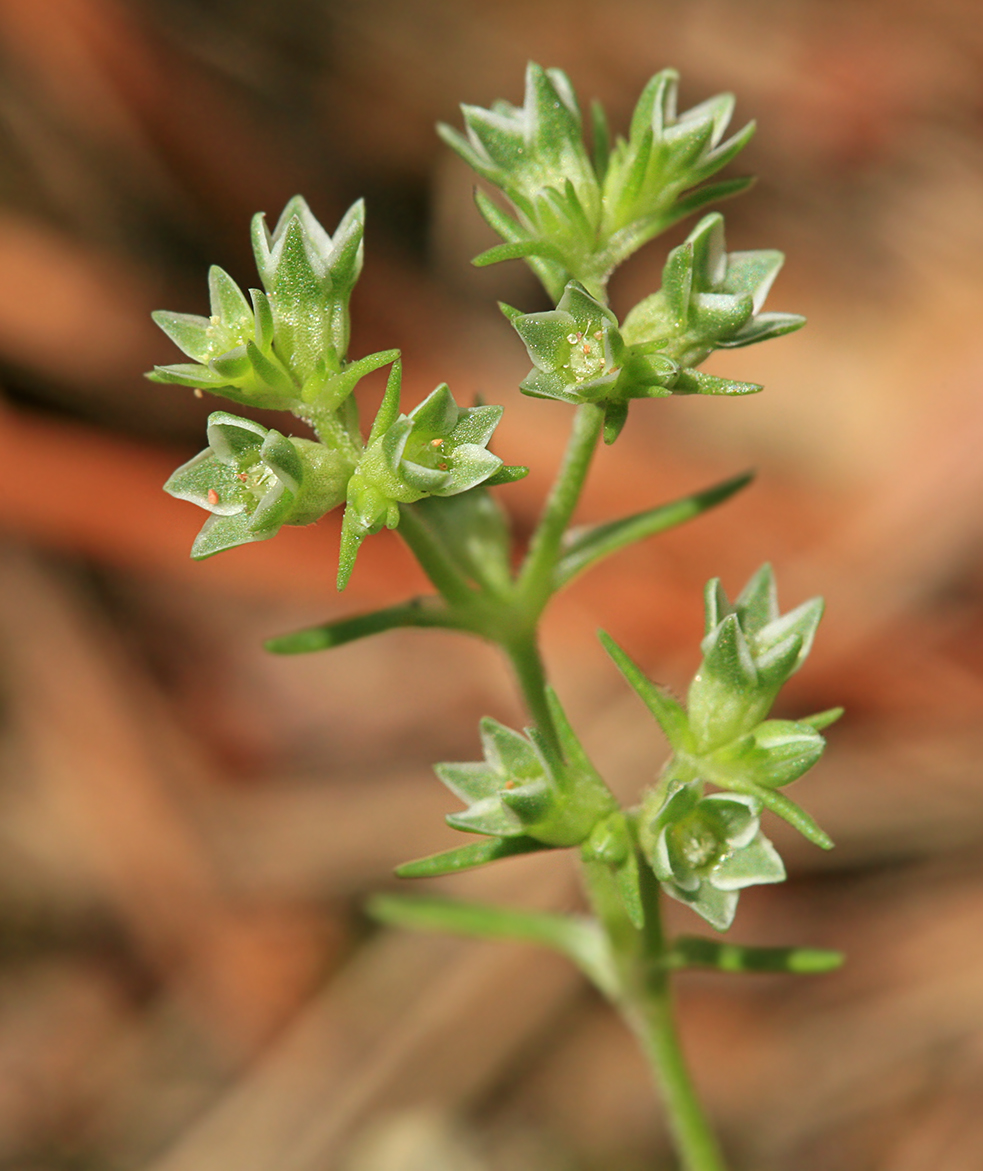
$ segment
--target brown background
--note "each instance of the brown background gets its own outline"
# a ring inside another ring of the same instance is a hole
[[[687,1046],[736,1168],[764,1171],[971,1171],[983,1164],[983,865],[983,458],[983,28],[976,5],[942,0],[467,3],[453,0],[207,0],[0,0],[0,836],[0,1168],[89,1171],[628,1171],[672,1165],[642,1065],[620,1025],[558,960],[532,951],[375,931],[359,912],[365,893],[391,885],[391,865],[453,841],[440,818],[453,804],[429,772],[430,761],[473,756],[479,715],[522,720],[505,670],[488,648],[448,635],[404,631],[310,659],[265,657],[261,638],[411,592],[420,582],[394,537],[370,541],[343,601],[332,590],[338,518],[195,566],[186,553],[202,515],[158,491],[170,469],[197,449],[210,402],[143,382],[140,372],[175,355],[147,318],[154,307],[204,311],[206,264],[217,261],[249,285],[248,217],[302,190],[330,228],[358,194],[369,197],[368,264],[354,299],[354,354],[401,346],[410,404],[445,378],[463,402],[477,392],[507,407],[496,450],[535,471],[506,494],[519,532],[527,531],[564,442],[565,408],[518,395],[525,357],[493,299],[542,306],[521,264],[474,271],[467,260],[491,242],[470,202],[471,178],[431,132],[461,101],[519,100],[525,59],[567,68],[583,98],[601,97],[621,127],[644,80],[667,63],[680,69],[686,105],[728,88],[760,132],[735,169],[760,175],[756,190],[725,208],[731,247],[782,247],[790,257],[770,304],[810,316],[806,332],[711,360],[708,369],[767,384],[755,400],[640,403],[616,448],[601,454],[581,510],[585,521],[658,502],[754,465],[757,484],[718,512],[600,567],[555,603],[545,645],[562,696],[595,757],[627,799],[653,777],[665,749],[592,634],[602,623],[663,681],[681,688],[695,664],[703,580],[718,573],[732,591],[767,557],[789,605],[822,591],[829,610],[814,657],[781,702],[788,715],[845,703],[828,755],[799,795],[839,844],[825,856],[773,825],[793,879],[743,898],[735,939],[844,947],[851,959],[841,974],[817,979],[694,977],[680,982]],[[578,900],[567,858],[528,859],[456,881],[478,897],[558,908]],[[613,300],[620,313],[649,291],[684,226],[644,250],[618,277]]]

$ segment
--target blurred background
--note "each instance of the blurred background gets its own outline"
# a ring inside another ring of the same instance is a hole
[[[522,720],[505,669],[488,648],[450,635],[407,630],[320,656],[277,660],[262,653],[262,638],[411,593],[421,582],[395,537],[369,541],[343,601],[332,590],[339,518],[193,566],[187,552],[202,515],[159,492],[167,473],[199,449],[210,401],[143,381],[141,372],[176,355],[147,317],[154,307],[205,313],[205,267],[216,261],[249,286],[248,217],[302,191],[329,229],[359,194],[369,199],[367,266],[354,297],[354,354],[401,346],[410,404],[446,379],[462,402],[477,393],[507,406],[496,450],[535,471],[505,494],[519,533],[528,531],[565,439],[566,409],[518,395],[527,361],[493,300],[541,309],[542,298],[521,263],[477,271],[467,261],[493,241],[471,204],[471,174],[436,142],[434,120],[457,122],[457,102],[519,101],[526,58],[567,69],[583,99],[599,96],[622,128],[645,80],[667,64],[680,69],[685,106],[727,89],[760,131],[734,170],[761,176],[754,191],[725,207],[731,248],[782,247],[789,258],[769,306],[810,316],[806,331],[711,360],[709,370],[767,385],[750,401],[682,400],[638,404],[616,449],[601,452],[582,509],[585,521],[656,503],[755,466],[756,485],[715,513],[601,566],[555,602],[545,647],[563,699],[598,763],[626,798],[652,778],[665,753],[653,724],[607,663],[592,633],[602,623],[661,681],[680,689],[696,665],[703,581],[718,573],[732,593],[765,558],[774,562],[786,606],[821,591],[829,604],[817,651],[782,700],[783,715],[846,705],[828,754],[799,797],[839,844],[826,856],[772,824],[793,878],[744,896],[733,933],[737,941],[840,946],[851,956],[842,974],[819,978],[692,976],[679,981],[687,1048],[736,1169],[763,1171],[971,1171],[983,1165],[983,332],[983,20],[968,0],[525,0],[277,0],[0,0],[0,1168],[43,1171],[627,1171],[673,1166],[644,1068],[623,1028],[560,960],[531,950],[377,930],[360,911],[366,893],[393,886],[392,865],[453,842],[441,818],[453,803],[430,773],[431,761],[473,757],[478,716]],[[569,857],[532,857],[440,885],[482,899],[558,909],[579,903]],[[683,224],[626,265],[613,292],[620,313],[657,285],[664,255],[689,229]],[[691,932],[701,924],[677,907],[673,925]]]

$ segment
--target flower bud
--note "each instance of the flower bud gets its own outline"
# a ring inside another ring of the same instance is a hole
[[[618,806],[578,744],[553,694],[549,696],[564,754],[562,760],[533,729],[526,737],[487,717],[480,723],[484,762],[439,764],[434,767],[439,778],[469,807],[465,812],[448,815],[447,823],[461,830],[507,838],[525,836],[555,847],[568,847],[586,842],[598,824],[614,814]],[[620,827],[611,825],[609,836],[618,832]],[[626,831],[622,824],[619,830],[624,838]]]

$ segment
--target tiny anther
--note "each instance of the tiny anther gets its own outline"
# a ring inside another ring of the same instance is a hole
[[[603,331],[598,330],[594,334],[595,339],[601,340],[603,337]]]
[[[199,388],[194,388],[193,393],[194,397],[199,399],[203,398],[203,391]]]
[[[585,356],[590,356],[591,352],[591,347],[589,343],[585,343],[583,346],[583,352]]]
[[[431,441],[431,446],[437,448],[441,447],[443,443],[443,439],[439,438],[436,438]]]
[[[244,483],[248,483],[248,476],[246,472],[237,473],[237,478],[240,482]]]
[[[438,470],[445,472],[448,470],[448,464],[445,462],[440,462],[438,465]]]
[[[210,488],[207,493],[207,497],[209,504],[214,505],[218,504],[220,499],[218,493],[214,488]]]
[[[509,779],[505,784],[504,787],[507,791],[515,788],[515,782],[513,779]]]

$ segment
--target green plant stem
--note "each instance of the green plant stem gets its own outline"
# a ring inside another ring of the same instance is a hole
[[[502,644],[516,675],[526,708],[538,729],[554,750],[562,756],[558,735],[546,697],[546,675],[536,636],[534,631],[503,643]]]
[[[645,912],[645,927],[638,931],[628,919],[609,868],[597,863],[585,864],[584,872],[592,904],[607,936],[619,984],[614,1004],[635,1034],[648,1061],[665,1108],[673,1141],[684,1171],[726,1171],[719,1145],[700,1103],[687,1069],[676,1028],[670,976],[671,952],[662,929],[659,885],[646,862],[640,858],[640,886]]]
[[[559,555],[563,538],[581,494],[595,449],[603,428],[604,410],[598,404],[586,403],[578,406],[564,459],[548,499],[519,576],[518,590],[532,613],[538,616],[554,589],[553,574]]]
[[[630,1014],[624,1014],[639,1040],[652,1068],[666,1111],[675,1146],[685,1171],[726,1171],[717,1140],[704,1114],[688,1073],[676,1029],[670,991],[667,984],[662,991],[650,990],[645,1003]]]
[[[356,443],[335,410],[311,408],[298,416],[309,423],[320,441],[334,450],[343,452],[354,468],[363,453],[362,443]]]

